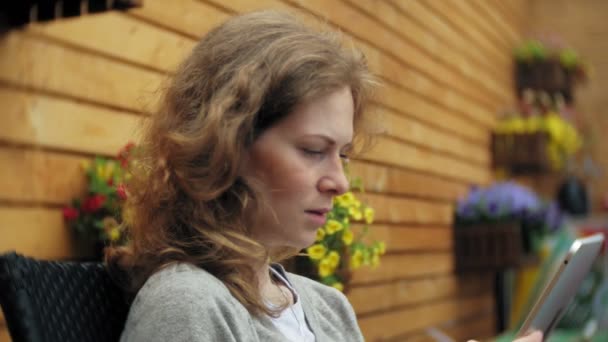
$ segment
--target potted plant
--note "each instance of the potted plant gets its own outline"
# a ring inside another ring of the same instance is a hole
[[[455,217],[454,238],[457,270],[463,270],[484,268],[489,269],[498,269],[516,266],[526,262],[538,252],[542,239],[547,233],[555,231],[561,226],[562,220],[561,213],[557,204],[544,202],[531,190],[512,181],[495,183],[485,188],[473,187],[465,198],[461,199],[456,206]]]
[[[71,204],[63,208],[63,217],[67,224],[75,233],[80,242],[93,249],[92,253],[97,259],[101,258],[104,246],[110,243],[120,243],[124,237],[121,228],[123,203],[127,196],[125,184],[129,176],[126,169],[134,144],[128,143],[115,158],[95,157],[92,161],[86,160],[82,162],[82,167],[86,175],[87,181],[86,192],[83,197],[74,198]]]

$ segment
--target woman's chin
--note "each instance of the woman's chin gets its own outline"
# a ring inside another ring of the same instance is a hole
[[[299,250],[304,249],[314,244],[316,240],[316,232],[313,233],[315,234],[310,234],[306,233],[301,235],[300,237],[297,241],[293,241],[292,247],[299,249]]]

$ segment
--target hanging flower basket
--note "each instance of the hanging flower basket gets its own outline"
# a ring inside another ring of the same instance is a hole
[[[455,267],[457,272],[461,272],[481,270],[498,270],[517,267],[534,262],[538,259],[535,252],[542,236],[539,232],[527,229],[519,222],[513,221],[511,222],[494,222],[480,223],[469,226],[455,226],[454,233]]]

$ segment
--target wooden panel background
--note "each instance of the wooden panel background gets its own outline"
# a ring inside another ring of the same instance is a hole
[[[367,190],[365,198],[377,211],[377,222],[371,234],[387,242],[388,252],[378,269],[355,272],[350,297],[367,340],[430,340],[426,330],[436,326],[459,340],[471,337],[484,338],[494,335],[492,284],[490,275],[459,277],[453,274],[451,227],[453,202],[472,183],[484,184],[490,181],[489,131],[496,123],[494,112],[513,101],[510,51],[520,38],[527,4],[522,0],[505,1],[493,0],[446,1],[440,0],[266,0],[262,1],[180,0],[176,1],[144,0],[144,7],[124,13],[113,12],[35,25],[0,36],[0,100],[3,118],[0,135],[0,252],[14,249],[39,258],[58,259],[72,258],[79,252],[61,219],[61,207],[82,191],[84,181],[79,162],[96,154],[113,155],[135,135],[138,122],[153,105],[156,88],[206,31],[233,15],[263,8],[297,9],[306,20],[315,16],[327,19],[330,25],[344,32],[366,55],[372,68],[385,83],[373,108],[387,128],[372,151],[353,162],[352,173],[364,178]],[[1,340],[9,339],[0,319]]]

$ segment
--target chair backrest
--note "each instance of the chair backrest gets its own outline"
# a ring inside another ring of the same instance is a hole
[[[102,263],[88,262],[48,261],[36,260],[13,253],[0,255],[0,302],[11,337],[15,342],[24,341],[30,342],[47,341],[118,341],[128,313],[129,305],[122,291],[114,284]]]

